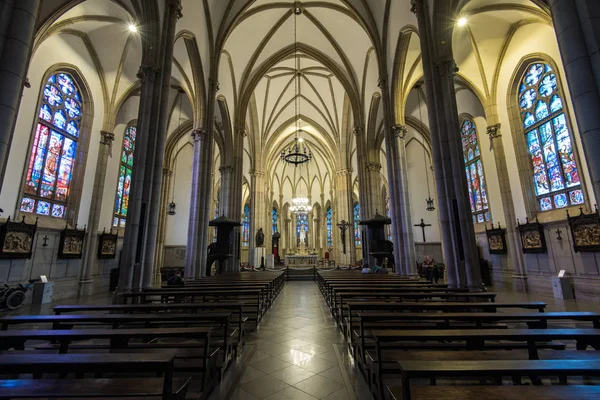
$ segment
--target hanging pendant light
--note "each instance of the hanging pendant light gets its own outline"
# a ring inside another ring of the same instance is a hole
[[[428,176],[428,170],[429,168],[427,160],[427,155],[426,151],[425,146],[423,146],[425,173],[426,173],[426,177],[428,193],[428,197],[426,200],[426,211],[435,211],[434,201],[431,196],[430,188],[430,184]],[[420,85],[416,86],[418,99],[419,117],[419,121],[422,127],[423,125],[421,105]]]
[[[179,142],[177,142],[177,150],[175,154],[175,159],[173,177],[173,187],[172,192],[171,201],[168,205],[167,214],[170,216],[176,215],[176,204],[174,201],[175,188],[177,167],[177,159],[179,151]],[[179,108],[178,133],[181,129],[182,113],[182,100],[184,93],[185,93],[181,87],[178,89],[179,95]]]
[[[299,133],[303,132],[300,126],[300,101],[298,96],[300,91],[300,80],[302,76],[298,53],[297,26],[297,17],[302,14],[302,10],[298,3],[294,1],[293,3],[294,9],[294,56],[295,66],[294,85],[295,91],[294,102],[295,128],[295,135],[294,142],[281,152],[281,160],[290,164],[296,166],[306,163],[312,160],[313,156],[311,151],[306,145],[303,138],[298,135]]]

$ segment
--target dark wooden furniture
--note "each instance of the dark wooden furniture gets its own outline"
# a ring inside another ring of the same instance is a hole
[[[600,386],[592,386],[574,385],[572,386],[447,386],[443,388],[427,386],[415,386],[411,387],[411,400],[417,400],[499,400],[518,399],[541,400],[587,400],[600,398]],[[406,400],[403,393],[401,385],[387,388],[392,400]]]

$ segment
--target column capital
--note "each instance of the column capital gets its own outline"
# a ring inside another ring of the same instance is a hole
[[[204,128],[197,128],[193,130],[192,129],[191,135],[195,143],[201,140],[204,140],[207,133],[207,130]]]
[[[233,166],[231,165],[220,166],[219,170],[222,175],[224,174],[231,173],[233,170]]]
[[[398,138],[403,139],[405,138],[408,132],[408,129],[406,125],[398,124],[394,124],[391,128],[393,135]]]
[[[291,218],[285,218],[284,221],[286,223],[290,223],[291,222]]]
[[[142,64],[139,69],[137,74],[137,78],[141,80],[143,83],[150,82],[155,82],[157,76],[160,70],[157,65],[151,64]]]
[[[423,8],[423,4],[422,0],[411,0],[411,10],[409,10],[415,14],[416,14],[421,12]]]
[[[352,173],[352,169],[350,168],[346,169],[343,169],[336,171],[337,176],[340,177],[345,177],[351,174]]]
[[[99,143],[110,146],[112,143],[115,137],[114,133],[102,130],[100,132],[102,136],[102,138]]]
[[[446,57],[436,60],[435,65],[438,69],[440,76],[454,76],[459,70],[454,59],[450,57]]]
[[[218,81],[214,79],[209,79],[209,84],[212,91],[216,93],[217,92],[220,90],[220,86]]]
[[[487,127],[487,133],[490,140],[491,141],[496,138],[498,138],[502,136],[500,133],[501,124],[499,123],[497,124],[491,125]]]
[[[240,129],[236,130],[236,133],[243,138],[246,138],[247,136],[247,130],[245,129]]]
[[[162,172],[163,170],[163,175],[167,176],[171,176],[173,174],[173,170],[172,169],[167,167],[163,167]]]
[[[365,168],[368,171],[378,172],[381,170],[382,166],[380,163],[376,162],[367,162]]]
[[[353,133],[357,136],[358,136],[362,135],[363,131],[364,131],[362,127],[358,126],[357,126],[353,128]]]
[[[169,0],[168,5],[170,9],[170,12],[176,15],[177,19],[181,19],[183,17],[182,10],[183,8],[181,4],[181,0]]]
[[[259,178],[264,178],[266,175],[267,174],[263,171],[261,171],[253,169],[249,171],[249,173],[252,177]]]

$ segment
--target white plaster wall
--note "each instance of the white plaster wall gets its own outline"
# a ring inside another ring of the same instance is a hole
[[[431,157],[429,147],[425,150],[422,137],[413,128],[409,127],[409,131],[407,137],[407,151],[408,185],[408,191],[413,225],[421,223],[422,218],[426,224],[430,224],[433,226],[424,228],[427,242],[440,242],[441,238],[439,217],[437,207],[437,198],[433,173],[430,168],[431,162]],[[428,191],[427,182],[429,182],[431,197],[435,200],[436,210],[432,212],[426,210],[426,200],[429,196]],[[415,242],[422,242],[422,228],[412,226]]]
[[[176,214],[172,216],[167,216],[166,223],[166,227],[165,246],[185,246],[187,242],[187,238],[189,221],[189,216],[192,173],[193,147],[189,140],[189,135],[185,135],[180,141],[178,145],[180,149],[176,158],[176,177],[174,172],[173,179],[175,179],[174,186],[175,190],[174,195],[174,201],[177,205],[176,210]],[[169,203],[173,195],[169,192]]]
[[[0,197],[0,207],[5,210],[4,216],[14,215],[20,205],[18,197],[23,183],[25,165],[28,158],[27,152],[31,141],[34,128],[38,102],[44,76],[50,67],[59,63],[67,63],[77,66],[82,73],[82,77],[89,85],[91,98],[94,102],[93,119],[91,123],[91,132],[86,133],[90,138],[84,178],[83,191],[79,209],[78,224],[82,226],[88,223],[88,219],[97,157],[104,110],[102,86],[93,62],[82,40],[76,36],[65,34],[52,36],[42,43],[32,58],[28,75],[32,87],[24,90],[21,106],[10,151],[7,167],[7,172]],[[84,172],[76,170],[73,174],[80,174]]]

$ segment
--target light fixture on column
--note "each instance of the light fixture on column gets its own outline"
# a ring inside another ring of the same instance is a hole
[[[300,87],[300,80],[302,75],[300,67],[298,52],[297,27],[297,17],[302,14],[302,10],[298,3],[294,0],[293,4],[294,10],[294,55],[295,67],[294,84],[295,91],[294,102],[295,124],[295,135],[294,142],[282,150],[281,155],[281,160],[290,164],[296,166],[309,162],[313,157],[312,153],[304,143],[304,139],[297,134],[304,132],[303,131],[300,126],[300,101],[299,97]]]
[[[167,214],[171,216],[176,215],[176,204],[174,201],[175,187],[176,181],[177,159],[179,152],[179,142],[177,142],[177,150],[175,154],[174,166],[173,171],[173,187],[171,201],[168,206]],[[182,114],[182,100],[185,93],[181,87],[178,88],[179,102],[179,112],[178,127],[177,132],[179,132],[181,128]]]
[[[430,185],[428,175],[428,171],[429,167],[428,166],[426,150],[424,144],[423,146],[424,158],[424,162],[426,177],[428,193],[428,197],[426,200],[426,211],[435,211],[434,201],[431,196],[430,189]],[[418,100],[419,118],[420,125],[423,126],[422,112],[421,105],[421,99],[420,90],[421,86],[420,84],[415,87],[417,91]]]

